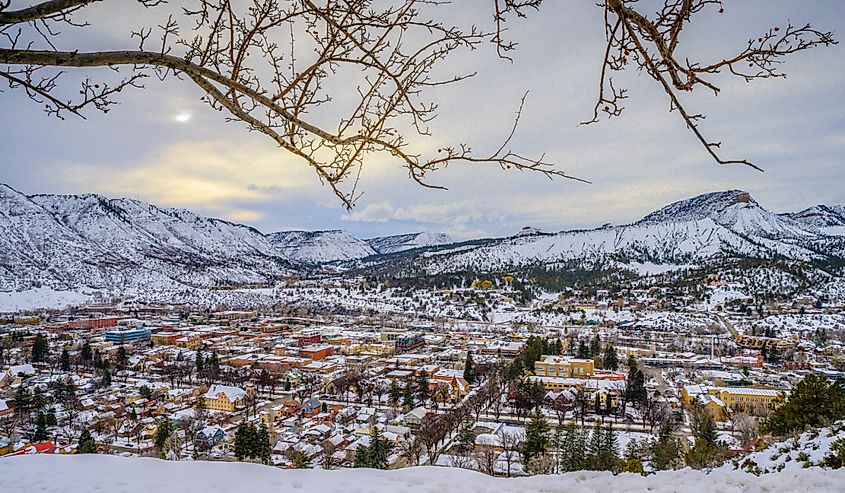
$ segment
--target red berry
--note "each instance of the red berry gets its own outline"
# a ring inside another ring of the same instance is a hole
[[[724,13],[724,8],[720,8],[719,11],[720,14]]]

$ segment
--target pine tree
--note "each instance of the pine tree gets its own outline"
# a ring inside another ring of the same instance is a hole
[[[548,446],[550,429],[547,421],[540,408],[541,407],[537,407],[534,412],[530,422],[526,425],[525,440],[522,451],[523,463],[527,465],[531,458],[537,455],[546,453]]]
[[[355,452],[354,461],[354,468],[370,468],[369,460],[369,456],[368,447],[359,444]]]
[[[579,340],[576,356],[578,358],[584,359],[589,358],[589,350],[587,346],[583,340]]]
[[[195,362],[196,372],[198,376],[203,374],[204,370],[204,360],[202,354],[202,352],[198,350],[196,353]]]
[[[33,443],[38,443],[46,441],[48,437],[47,432],[47,421],[46,417],[44,413],[39,411],[36,424],[36,428],[33,434],[31,439]]]
[[[430,391],[429,387],[428,374],[426,370],[423,369],[417,374],[416,389],[417,396],[421,403],[425,403],[430,397]]]
[[[70,356],[67,348],[63,348],[60,357],[60,366],[61,370],[66,372],[70,370]]]
[[[112,382],[112,378],[110,370],[108,366],[105,366],[102,373],[102,386],[106,387],[111,386]]]
[[[409,408],[413,408],[414,404],[414,399],[413,388],[410,382],[405,384],[403,392],[403,406]]]
[[[41,334],[37,334],[33,343],[31,355],[32,362],[42,362],[46,361],[49,351],[49,346],[46,337]]]
[[[268,428],[263,422],[257,432],[257,452],[256,457],[264,464],[269,464],[271,460],[272,448],[270,441],[270,436]]]
[[[166,441],[167,441],[173,431],[171,421],[166,417],[160,419],[157,423],[157,427],[156,432],[154,436],[154,443],[155,447],[159,449],[160,453],[164,451]]]
[[[601,456],[603,442],[601,430],[598,423],[596,423],[592,432],[586,448],[586,465],[589,470],[600,470],[600,454]]]
[[[117,362],[117,367],[122,370],[126,368],[128,360],[128,355],[124,346],[122,344],[118,347],[116,356]]]
[[[476,436],[472,420],[468,418],[461,423],[456,440],[458,453],[463,456],[467,456],[474,451]]]
[[[291,460],[291,467],[294,469],[305,469],[310,467],[310,463],[308,458],[306,454],[300,450],[296,450],[292,453]]]
[[[98,452],[96,443],[87,428],[85,428],[81,432],[77,447],[76,454],[95,454]]]
[[[685,457],[687,465],[695,469],[708,468],[717,466],[721,464],[726,456],[727,451],[725,446],[719,441],[715,421],[708,411],[703,408],[703,406],[696,404],[692,410],[692,429],[695,439],[695,443],[692,449],[687,452]]]
[[[402,397],[402,391],[400,388],[396,379],[391,379],[388,392],[388,403],[391,407],[395,408],[398,406],[399,402]]]
[[[376,469],[387,469],[389,465],[389,456],[392,450],[393,446],[389,441],[382,436],[378,427],[374,426],[371,429],[370,440],[370,444],[367,448],[368,462],[368,467]]]
[[[681,465],[680,455],[681,445],[677,439],[672,434],[672,427],[671,422],[667,421],[662,423],[658,434],[658,438],[652,449],[652,458],[651,465],[656,470],[662,470],[675,469]]]
[[[83,346],[80,352],[80,359],[87,364],[92,361],[92,350],[89,342],[86,341]]]
[[[775,403],[775,408],[764,426],[765,431],[781,437],[795,431],[801,431],[808,427],[816,427],[845,418],[845,384],[841,381],[828,381],[824,376],[811,373],[795,385],[787,398],[779,397]]]
[[[595,335],[590,344],[589,351],[589,356],[593,358],[601,356],[601,343],[600,339],[598,335]]]
[[[234,449],[234,453],[238,461],[242,461],[250,455],[250,449],[248,427],[246,423],[242,422],[238,427],[235,434]]]
[[[603,368],[614,371],[618,369],[619,365],[618,357],[615,348],[612,344],[608,344],[605,348],[605,351],[603,359]]]
[[[599,470],[612,471],[616,471],[618,467],[618,456],[619,452],[618,447],[618,442],[612,424],[602,432],[600,450],[597,458],[597,462]]]
[[[476,376],[473,359],[472,356],[472,352],[468,350],[463,375],[463,377],[466,381],[471,384],[475,382]]]

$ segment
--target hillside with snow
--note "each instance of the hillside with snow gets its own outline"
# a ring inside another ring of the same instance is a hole
[[[423,247],[427,247],[448,244],[454,241],[450,236],[444,233],[421,232],[415,233],[378,237],[366,240],[367,244],[380,254],[389,254]]]
[[[226,282],[246,283],[271,281],[276,276],[290,272],[294,266],[255,228],[216,219],[203,217],[183,209],[162,208],[132,199],[111,199],[97,195],[27,195],[0,184],[0,291],[21,291],[44,286],[57,290],[82,288],[108,290],[142,287],[148,288],[180,286],[206,288]]]
[[[841,268],[845,261],[845,207],[820,205],[794,214],[775,214],[765,209],[745,191],[734,190],[704,194],[670,204],[631,224],[551,233],[527,227],[513,236],[455,242],[443,233],[411,233],[362,240],[343,230],[262,232],[248,226],[201,216],[183,209],[166,208],[130,199],[112,199],[97,195],[27,195],[0,184],[0,293],[7,293],[2,307],[28,306],[25,300],[46,294],[37,306],[56,306],[78,297],[66,293],[182,292],[185,302],[213,298],[199,292],[219,285],[270,284],[282,275],[308,271],[322,264],[340,264],[341,269],[355,269],[356,274],[431,275],[464,271],[493,272],[540,265],[555,269],[574,265],[585,270],[619,269],[637,276],[660,275],[672,271],[727,264],[744,259],[772,259],[808,268],[811,276],[792,269],[779,286],[797,290],[810,286],[833,297],[845,294]],[[782,274],[767,271],[748,279],[783,278]]]
[[[343,230],[330,230],[326,231],[284,231],[267,234],[267,239],[271,242],[280,254],[299,262],[311,264],[358,259],[370,256],[378,253],[368,243],[355,237]]]
[[[645,274],[662,272],[675,268],[712,264],[734,259],[749,258],[773,259],[782,258],[816,264],[832,263],[841,259],[845,253],[842,236],[830,236],[814,225],[768,211],[753,199],[748,192],[734,190],[704,194],[670,204],[631,224],[584,230],[549,233],[528,229],[515,236],[468,244],[433,248],[419,252],[408,270],[423,269],[431,274],[461,270],[494,271],[530,265],[579,262],[583,265],[605,265],[621,267]]]
[[[216,462],[172,462],[148,458],[127,458],[99,455],[33,455],[0,459],[0,473],[4,491],[39,493],[87,493],[93,491],[132,493],[183,493],[187,492],[224,493],[238,492],[261,493],[300,491],[315,493],[395,493],[446,493],[591,492],[614,493],[649,491],[655,493],[696,492],[743,493],[753,492],[784,493],[802,492],[813,493],[840,491],[845,481],[845,470],[801,469],[759,476],[740,471],[717,470],[709,473],[694,470],[666,471],[648,476],[585,471],[553,476],[537,476],[525,478],[496,478],[459,468],[420,467],[383,471],[368,469],[316,470],[284,470],[255,464]]]

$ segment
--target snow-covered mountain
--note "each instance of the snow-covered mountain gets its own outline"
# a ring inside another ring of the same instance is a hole
[[[291,271],[292,265],[261,233],[250,227],[196,215],[188,210],[163,208],[131,199],[110,199],[97,195],[26,195],[5,185],[0,187],[0,290],[21,290],[44,285],[56,289],[83,287],[110,290],[182,286],[208,287],[227,282],[265,282]]]
[[[419,252],[413,262],[413,270],[422,269],[432,274],[462,270],[498,270],[535,264],[550,264],[577,261],[587,265],[615,265],[643,272],[665,270],[665,266],[685,266],[711,263],[720,260],[745,257],[768,258],[785,258],[808,262],[828,260],[830,256],[841,257],[845,249],[818,228],[792,218],[775,214],[763,208],[745,191],[732,190],[705,194],[673,203],[654,212],[631,224],[549,234],[532,230],[509,237],[468,244],[457,244]]]
[[[372,238],[365,241],[379,254],[388,254],[418,248],[448,244],[454,241],[450,236],[444,233],[422,232],[414,233]]]
[[[797,221],[821,228],[835,226],[845,226],[845,206],[841,205],[836,205],[830,206],[821,204],[803,210],[799,212],[785,214],[785,216]]]
[[[325,231],[286,231],[271,233],[266,236],[280,254],[297,261],[312,264],[359,259],[373,255],[377,253],[367,242],[354,237],[348,232],[341,230],[329,230]]]
[[[414,233],[361,240],[342,230],[316,231],[284,231],[265,235],[251,227],[201,216],[182,209],[162,208],[132,199],[111,199],[97,195],[27,195],[0,184],[0,291],[21,291],[42,288],[69,290],[84,288],[111,291],[154,289],[206,288],[221,284],[266,282],[289,273],[329,262],[341,262],[359,269],[379,268],[400,276],[404,272],[433,274],[469,270],[482,271],[503,270],[538,264],[620,267],[644,273],[655,273],[691,265],[707,265],[746,257],[779,259],[835,266],[845,262],[845,236],[831,231],[845,223],[844,207],[817,206],[795,214],[775,214],[763,208],[747,192],[735,190],[705,194],[670,204],[631,224],[552,233],[526,228],[514,236],[454,242],[443,233]]]

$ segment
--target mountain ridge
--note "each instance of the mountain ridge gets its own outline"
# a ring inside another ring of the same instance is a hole
[[[111,289],[169,285],[207,288],[230,283],[271,283],[280,276],[311,270],[327,263],[358,271],[392,266],[397,275],[408,272],[435,274],[465,270],[488,270],[533,265],[560,265],[575,261],[595,265],[610,265],[647,272],[645,265],[683,266],[705,264],[732,258],[783,258],[815,265],[845,258],[845,236],[831,232],[840,217],[845,225],[845,206],[815,206],[796,213],[775,214],[762,207],[747,191],[731,190],[702,194],[666,205],[629,224],[549,233],[527,227],[513,236],[457,241],[443,233],[419,232],[360,239],[341,229],[263,233],[251,226],[199,215],[186,209],[161,207],[131,198],[108,198],[98,194],[55,195],[51,194],[28,195],[0,183],[0,248],[0,290],[18,290],[42,284],[62,289],[82,286]]]

